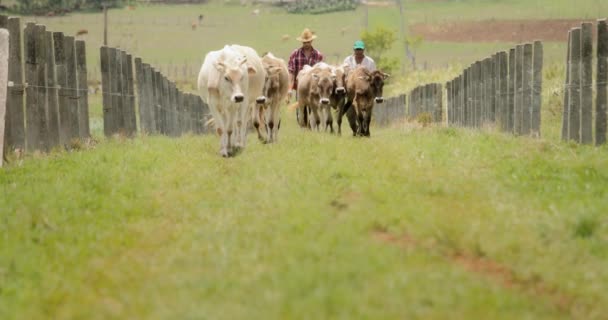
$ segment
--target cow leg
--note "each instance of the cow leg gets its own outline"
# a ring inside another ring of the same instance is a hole
[[[261,113],[263,109],[263,105],[257,103],[254,105],[254,109],[252,117],[253,119],[253,126],[254,126],[256,130],[258,135],[258,139],[261,141],[265,141],[265,139],[261,133],[260,128],[259,128],[261,123],[264,123],[261,118]]]
[[[248,120],[250,116],[249,111],[252,110],[252,106],[250,106],[246,96],[244,100],[238,107],[236,117],[236,128],[238,133],[236,136],[235,146],[237,151],[241,149],[245,148],[246,144],[247,132],[247,128]]]
[[[360,127],[360,123],[357,122],[357,112],[355,108],[351,108],[347,113],[346,116],[354,136],[356,136],[361,126]]]
[[[330,129],[330,133],[333,134],[334,132],[333,124],[333,120],[332,111],[330,107],[327,107],[326,124],[326,130],[327,132],[327,127],[328,125]]]
[[[223,115],[219,110],[226,111],[220,103],[218,96],[215,94],[210,92],[208,102],[210,111],[214,120],[216,131],[220,136],[220,148],[219,152],[221,156],[225,157],[229,157],[228,148],[227,125],[226,120]]]
[[[232,156],[235,152],[234,148],[235,144],[235,129],[236,119],[238,115],[237,111],[239,106],[237,105],[230,106],[231,110],[227,111],[226,120],[227,125],[226,130],[227,137],[226,138],[226,143],[228,154],[228,156]]]
[[[362,136],[363,134],[363,125],[365,120],[364,119],[362,112],[357,112],[356,117],[357,130],[356,131],[355,136]]]
[[[268,124],[268,125],[270,132],[270,142],[277,142],[278,138],[278,130],[280,126],[280,106],[278,103],[276,104],[271,105],[271,111],[270,109],[271,114],[269,118],[270,120]]]
[[[319,106],[315,107],[313,107],[311,111],[312,116],[310,120],[311,126],[311,128],[317,131],[319,131],[320,127],[320,123]]]
[[[341,129],[342,119],[344,115],[350,108],[352,104],[352,101],[346,101],[345,103],[341,104],[339,108],[338,109],[338,115],[337,119],[338,129],[338,135],[341,135]]]

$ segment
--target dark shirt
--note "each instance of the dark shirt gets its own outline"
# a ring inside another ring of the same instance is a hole
[[[306,65],[312,66],[318,62],[320,62],[323,60],[323,56],[321,52],[313,48],[311,53],[308,59],[305,55],[302,46],[292,52],[289,58],[288,65],[288,70],[294,77],[293,89],[297,89],[297,81],[296,77],[300,70]]]

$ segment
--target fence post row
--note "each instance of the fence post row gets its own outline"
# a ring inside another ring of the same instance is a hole
[[[446,84],[448,120],[448,125],[479,128],[486,124],[495,125],[502,131],[522,135],[540,136],[540,115],[542,84],[543,48],[540,40],[536,42],[519,45],[509,50],[496,53],[467,67],[461,74]]]
[[[9,150],[48,151],[60,145],[69,146],[68,141],[73,138],[87,138],[89,125],[87,95],[80,94],[87,91],[85,60],[77,62],[79,54],[84,59],[84,43],[76,45],[61,33],[47,31],[45,26],[29,22],[22,30],[20,18],[0,16],[0,28],[6,28],[9,33],[9,41],[8,90],[3,145]],[[23,53],[20,47],[23,33]],[[73,129],[83,127],[82,131]],[[77,64],[83,66],[78,69]]]
[[[606,95],[608,44],[608,33],[606,29],[606,19],[597,20],[597,61],[596,86],[597,93],[595,110],[593,106],[593,75],[592,71],[593,51],[593,42],[592,37],[593,27],[592,23],[582,23],[581,27],[574,28],[569,31],[566,74],[563,107],[562,132],[562,141],[571,140],[578,143],[587,144],[593,144],[594,136],[596,145],[606,144]],[[595,135],[593,121],[595,117]]]

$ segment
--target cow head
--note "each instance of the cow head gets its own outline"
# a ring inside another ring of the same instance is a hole
[[[338,95],[344,95],[346,92],[345,85],[346,81],[346,75],[348,71],[348,65],[344,65],[337,67],[334,69],[334,73],[336,78],[335,83],[335,93]]]
[[[319,104],[328,105],[330,101],[330,96],[334,89],[334,83],[337,77],[329,69],[319,70],[319,71],[312,74],[313,80],[313,89],[312,91],[314,94],[319,96]]]
[[[374,93],[374,101],[377,103],[383,103],[384,99],[383,96],[383,92],[384,80],[385,80],[391,76],[379,70],[376,70],[372,72],[371,76],[370,85]]]
[[[247,64],[247,60],[245,56],[243,56],[236,59],[218,59],[213,66],[219,71],[218,87],[221,91],[230,93],[230,101],[237,103],[243,102],[245,97],[243,93],[243,89],[247,89],[248,85],[248,76],[256,73],[255,69]]]

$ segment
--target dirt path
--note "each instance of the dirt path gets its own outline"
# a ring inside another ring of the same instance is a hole
[[[409,26],[410,33],[421,36],[427,41],[477,42],[524,42],[536,40],[553,41],[567,41],[568,30],[574,27],[580,27],[581,22],[587,22],[584,20],[487,20],[483,21],[469,21],[449,22],[441,24],[428,24],[424,23],[414,24]]]

